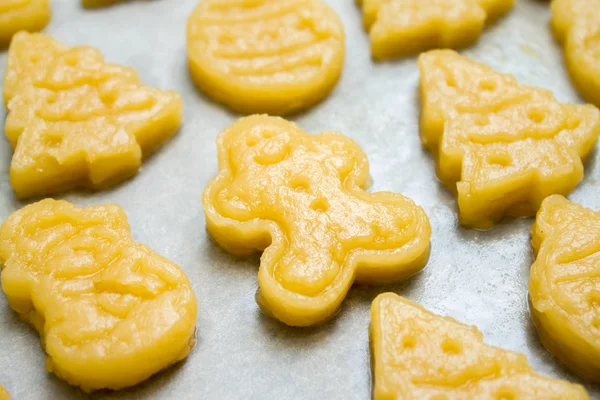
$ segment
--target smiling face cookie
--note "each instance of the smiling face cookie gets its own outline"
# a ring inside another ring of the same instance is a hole
[[[420,128],[422,142],[437,158],[437,174],[441,181],[458,194],[459,219],[463,225],[478,228],[489,228],[504,216],[523,216],[534,215],[544,198],[552,194],[567,194],[583,179],[583,159],[590,153],[600,133],[600,112],[592,105],[560,104],[549,91],[518,84],[513,76],[496,72],[487,66],[469,59],[449,50],[438,50],[422,54],[419,58],[421,106]]]
[[[398,194],[385,192],[371,194],[363,190],[368,178],[368,163],[365,155],[355,143],[341,134],[328,132],[314,136],[301,131],[297,126],[282,119],[264,116],[252,116],[240,120],[220,134],[217,143],[219,154],[219,175],[210,182],[204,192],[203,201],[209,232],[226,249],[239,255],[264,250],[259,271],[260,304],[266,311],[287,324],[301,326],[315,324],[329,317],[339,306],[353,281],[372,283],[398,281],[415,273],[423,267],[428,255],[430,232],[429,222],[423,211],[410,200]]]
[[[99,389],[118,389],[134,385],[187,356],[193,347],[197,309],[196,300],[189,281],[180,268],[147,247],[132,241],[126,216],[118,206],[112,205],[79,208],[67,202],[47,199],[14,212],[0,227],[0,262],[2,266],[2,287],[12,308],[25,320],[31,323],[39,332],[47,355],[46,367],[61,378],[87,391]]]

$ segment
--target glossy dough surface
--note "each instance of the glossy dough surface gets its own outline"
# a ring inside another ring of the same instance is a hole
[[[464,225],[477,228],[488,228],[504,216],[527,216],[535,214],[544,198],[552,194],[568,194],[582,180],[584,170],[582,161],[592,150],[600,133],[600,112],[592,105],[560,104],[548,90],[518,84],[512,75],[498,73],[486,65],[473,61],[450,50],[435,50],[419,56],[421,107],[420,127],[423,144],[436,156],[438,177],[453,191],[457,191],[460,222]]]
[[[120,207],[111,204],[85,208],[79,208],[67,202],[47,199],[12,213],[0,229],[0,261],[2,265],[2,287],[12,308],[39,331],[47,356],[46,366],[59,377],[87,391],[106,388],[117,389],[134,385],[187,356],[195,343],[196,300],[187,277],[179,267],[146,247],[132,240],[126,216]]]
[[[211,98],[241,113],[265,113],[277,115],[287,114],[312,106],[328,95],[339,79],[344,61],[344,32],[340,19],[330,7],[322,0],[201,0],[189,19],[187,29],[187,49],[190,72],[195,83]]]
[[[600,14],[598,0],[552,0],[552,29],[555,37],[564,47],[565,63],[574,84],[582,96],[588,101],[600,107]]]
[[[475,327],[462,324],[451,318],[437,315],[406,299],[391,293],[387,293],[378,296],[372,303],[371,348],[373,364],[373,400],[405,399],[416,400],[434,399],[461,400],[481,399],[560,400],[590,399],[582,386],[537,375],[528,364],[526,355],[483,344],[483,334]]]
[[[13,35],[22,30],[33,32],[41,30],[49,23],[51,16],[51,12],[49,0],[0,0],[0,47],[7,46],[10,42]]]
[[[368,180],[368,163],[365,155],[356,143],[339,133],[327,132],[311,136],[284,119],[264,116],[251,116],[240,120],[221,133],[217,140],[220,173],[208,185],[202,198],[209,232],[228,251],[241,255],[263,250],[259,272],[259,303],[266,312],[289,325],[302,326],[318,323],[331,316],[341,303],[353,282],[380,283],[401,280],[419,271],[427,261],[431,231],[427,216],[412,200],[395,193],[386,192],[368,193],[363,190]]]
[[[4,81],[4,100],[9,110],[4,131],[15,150],[10,168],[10,180],[17,196],[22,198],[47,194],[79,187],[101,188],[121,181],[135,174],[140,166],[143,157],[176,132],[182,120],[182,101],[177,93],[144,86],[133,69],[106,63],[98,50],[86,46],[68,47],[45,35],[21,32],[15,36],[10,48],[7,70]]]
[[[571,369],[585,379],[595,382],[600,382],[600,213],[586,208],[557,195],[547,198],[543,203],[532,230],[532,244],[537,257],[531,268],[529,290],[532,316],[544,345]]]
[[[509,11],[513,7],[514,0],[358,0],[363,10],[363,23],[370,36],[372,56],[376,59],[386,59],[405,56],[436,48],[461,48],[469,45],[477,40],[487,22],[495,19]]]

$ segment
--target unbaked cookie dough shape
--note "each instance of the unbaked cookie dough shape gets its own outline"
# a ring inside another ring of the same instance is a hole
[[[237,255],[247,255],[264,250],[260,261],[258,303],[266,313],[289,325],[308,326],[324,321],[338,309],[353,282],[376,284],[403,280],[422,269],[428,259],[431,230],[427,216],[413,201],[399,194],[387,192],[369,193],[364,190],[369,178],[367,157],[355,142],[339,133],[325,132],[318,135],[307,134],[292,123],[280,118],[257,115],[240,119],[217,137],[219,174],[209,182],[202,196],[208,231],[223,248]]]
[[[10,400],[10,396],[7,390],[1,385],[0,386],[0,400]]]
[[[9,44],[13,35],[22,30],[33,32],[42,30],[49,22],[51,17],[51,12],[49,0],[0,0],[0,47],[4,47]]]
[[[506,13],[512,8],[514,0],[356,0],[363,8],[363,23],[370,36],[372,58],[380,60],[406,56],[430,49],[441,48],[451,48],[455,49],[468,46],[477,40],[486,24]]]
[[[437,161],[437,176],[452,191],[457,192],[460,222],[467,227],[489,228],[504,216],[534,216],[544,198],[552,194],[568,194],[582,180],[584,173],[583,160],[593,148],[600,133],[600,112],[592,105],[561,104],[546,90],[519,84],[512,75],[498,73],[488,66],[471,60],[450,50],[434,50],[419,56],[421,107],[420,127],[422,143],[434,154]]]
[[[576,88],[586,100],[600,107],[600,5],[597,0],[553,0],[551,4],[552,12],[551,26],[555,37],[564,47],[564,58],[567,69]]]
[[[466,400],[473,399],[586,400],[590,398],[582,386],[559,380],[543,377],[534,372],[525,355],[484,344],[482,334],[476,327],[463,324],[451,318],[437,315],[410,301],[392,293],[380,294],[373,302],[370,334],[373,372],[373,400],[404,399],[447,399]]]
[[[585,379],[594,382],[600,382],[600,212],[594,211],[572,202],[556,194],[544,200],[532,230],[532,242],[536,259],[531,268],[529,291],[532,316],[543,344],[558,358],[573,371]]]
[[[187,52],[191,76],[198,87],[214,100],[240,113],[267,113],[273,115],[289,114],[312,106],[327,96],[339,80],[344,62],[344,32],[339,16],[322,0],[201,0],[189,18],[187,26]]]
[[[140,167],[142,159],[175,133],[182,122],[182,101],[177,93],[144,86],[133,69],[106,63],[98,50],[87,46],[69,47],[45,35],[20,32],[14,38],[10,46],[3,90],[5,103],[9,109],[4,132],[15,150],[10,167],[10,181],[17,197],[22,198],[51,194],[79,187],[99,189],[118,183],[134,175]]]
[[[46,366],[60,378],[87,391],[99,389],[119,389],[134,385],[187,356],[195,344],[196,299],[186,275],[179,267],[147,247],[133,241],[126,216],[120,207],[110,204],[84,208],[79,208],[65,201],[47,199],[27,206],[11,214],[0,228],[0,263],[2,267],[2,287],[13,310],[38,330],[47,355]]]

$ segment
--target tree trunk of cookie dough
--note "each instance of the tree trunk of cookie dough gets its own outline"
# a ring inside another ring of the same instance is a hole
[[[10,169],[10,182],[18,198],[27,198],[61,192],[73,189],[90,187],[96,189],[108,187],[127,179],[136,174],[141,164],[141,152],[138,146],[131,154],[127,148],[128,153],[112,154],[105,156],[101,154],[97,154],[94,160],[87,160],[83,152],[75,157],[60,161],[47,154],[43,154],[44,158],[40,158],[32,161],[26,151],[21,152],[22,141],[20,141],[14,154]]]
[[[152,154],[161,146],[177,133],[181,126],[183,118],[183,106],[181,97],[175,92],[167,92],[172,94],[172,100],[165,104],[162,104],[161,113],[154,115],[151,119],[127,124],[127,129],[134,134],[135,138],[141,149],[142,153],[142,158],[145,159]]]
[[[588,343],[583,338],[574,344],[573,337],[580,336],[572,330],[568,321],[564,321],[559,315],[556,315],[549,310],[545,312],[537,310],[530,296],[529,300],[531,316],[536,327],[541,341],[545,348],[575,373],[586,380],[590,382],[596,383],[600,382],[600,354],[597,347]]]
[[[523,201],[527,197],[530,186],[528,183],[530,177],[524,176],[519,184],[514,186],[518,188],[508,192],[494,192],[493,188],[485,190],[477,190],[474,184],[462,181],[457,184],[458,199],[459,219],[462,226],[478,229],[490,229],[497,222],[505,216],[509,216],[507,212],[510,208]]]
[[[525,173],[518,177],[510,177],[510,187],[515,188],[509,192],[487,185],[485,189],[479,189],[476,184],[463,181],[457,183],[459,218],[462,225],[479,229],[489,229],[504,216],[513,217],[533,216],[537,213],[543,200],[550,195],[555,194],[565,195],[571,192],[583,178],[583,164],[579,160],[568,174],[554,180],[553,185],[548,187],[546,191],[540,192],[532,190],[535,177]],[[502,186],[503,182],[498,180],[497,185]]]

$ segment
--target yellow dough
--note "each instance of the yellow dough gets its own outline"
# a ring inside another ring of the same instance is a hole
[[[47,356],[46,367],[59,377],[87,391],[106,388],[118,389],[134,385],[187,356],[194,345],[197,303],[189,281],[179,267],[146,247],[132,240],[126,216],[120,207],[110,204],[85,208],[79,208],[67,202],[47,199],[14,212],[0,228],[0,262],[2,266],[2,287],[12,308],[39,331]]]
[[[372,56],[376,59],[386,59],[405,56],[436,48],[460,48],[465,47],[475,42],[480,35],[486,23],[497,18],[506,13],[512,8],[514,0],[361,0],[357,0],[363,9],[363,23],[369,33]]]
[[[189,18],[187,28],[187,49],[190,72],[194,81],[209,97],[241,113],[266,113],[278,115],[288,114],[312,106],[326,97],[336,84],[340,76],[344,61],[344,34],[341,22],[335,12],[321,0],[202,0]]]
[[[41,30],[49,23],[51,16],[51,12],[49,0],[0,0],[0,47],[4,47],[9,44],[13,35],[19,31],[24,30],[33,32]]]
[[[118,3],[123,1],[125,0],[82,0],[82,5],[83,3],[84,7],[91,8],[101,7],[110,5]]]
[[[460,223],[469,227],[488,228],[504,216],[529,216],[535,214],[544,198],[552,194],[568,194],[582,180],[584,170],[582,161],[593,148],[600,133],[600,112],[592,105],[560,104],[548,90],[518,84],[513,76],[496,72],[486,65],[473,61],[450,50],[435,50],[419,56],[421,105],[420,129],[422,142],[436,156],[438,177],[453,191],[457,191]]]
[[[543,203],[532,230],[532,242],[537,258],[531,269],[529,288],[532,315],[541,339],[545,346],[573,371],[589,381],[600,382],[600,213],[583,207],[557,195],[546,198]]]
[[[574,84],[584,98],[600,108],[600,6],[597,0],[552,0],[552,27],[554,35],[559,42],[564,45],[565,63]]]
[[[267,313],[289,325],[304,326],[319,323],[332,315],[342,302],[353,281],[365,283],[382,283],[402,280],[419,271],[427,262],[431,229],[425,212],[411,200],[398,194],[388,192],[368,193],[363,190],[368,180],[368,160],[355,142],[339,133],[327,132],[311,136],[284,119],[264,116],[252,116],[241,119],[219,135],[217,141],[220,173],[207,186],[203,195],[203,203],[209,231],[220,245],[234,254],[244,255],[263,250],[258,276],[259,284],[258,302]]]
[[[21,32],[15,36],[11,45],[4,83],[4,99],[9,111],[4,132],[15,149],[10,168],[10,180],[17,196],[21,198],[43,195],[67,190],[76,187],[102,188],[122,181],[135,174],[141,165],[142,159],[177,131],[182,119],[182,100],[176,92],[155,89],[142,85],[134,69],[106,63],[99,51],[90,47],[68,47],[45,35]]]
[[[525,355],[484,344],[482,334],[476,327],[465,325],[451,318],[439,316],[428,311],[421,306],[392,293],[387,293],[378,296],[372,303],[371,348],[373,364],[373,400],[411,399],[494,400],[518,399],[523,400],[577,400],[590,399],[582,386],[537,375],[529,365]]]
[[[8,392],[7,392],[5,388],[0,385],[0,400],[10,400],[10,396]]]

